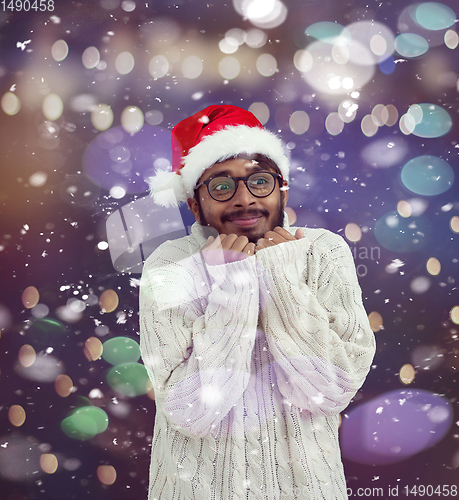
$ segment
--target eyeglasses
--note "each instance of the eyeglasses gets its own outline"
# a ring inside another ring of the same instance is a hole
[[[261,198],[269,196],[274,191],[277,178],[280,186],[284,177],[278,173],[260,171],[262,172],[255,172],[246,177],[219,176],[205,180],[195,187],[196,192],[200,186],[205,184],[209,194],[215,201],[228,201],[235,195],[239,185],[238,181],[243,180],[248,190],[253,196]]]

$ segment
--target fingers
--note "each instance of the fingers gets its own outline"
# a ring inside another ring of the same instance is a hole
[[[246,236],[239,236],[235,234],[226,235],[221,233],[217,238],[209,237],[206,242],[202,250],[206,262],[210,265],[216,265],[233,262],[247,258],[255,253],[255,244],[250,242]]]
[[[304,238],[304,230],[302,228],[298,228],[295,233],[295,237],[296,239],[300,239]]]
[[[254,255],[256,246],[254,243],[250,242],[243,248],[242,253],[247,255],[248,256]]]
[[[265,248],[289,241],[295,241],[304,237],[304,232],[302,228],[298,228],[293,236],[290,232],[283,228],[278,226],[271,231],[268,231],[264,236],[264,237],[258,240],[256,245],[255,252]]]

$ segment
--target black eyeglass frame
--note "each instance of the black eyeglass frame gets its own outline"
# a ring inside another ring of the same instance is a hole
[[[259,198],[263,198],[271,195],[276,187],[276,177],[279,181],[279,186],[282,187],[283,181],[283,177],[280,173],[276,173],[267,171],[257,171],[245,177],[233,177],[229,175],[219,175],[210,178],[204,181],[197,185],[194,189],[195,193],[202,185],[206,185],[209,196],[214,200],[219,202],[223,202],[231,200],[235,195],[239,186],[239,180],[243,180],[248,191],[255,197]],[[218,177],[229,178],[234,179],[236,187],[233,193],[229,198],[222,200],[217,199],[213,197],[209,188],[209,184],[213,179],[220,178]],[[253,193],[249,187],[247,183],[249,178],[260,173],[269,174],[274,178],[274,182],[272,190],[268,194],[260,196]]]

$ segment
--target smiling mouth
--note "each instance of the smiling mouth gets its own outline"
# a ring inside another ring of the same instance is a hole
[[[240,226],[246,227],[255,225],[261,218],[261,216],[253,217],[255,216],[251,216],[247,217],[243,217],[235,219],[230,220],[231,223]]]

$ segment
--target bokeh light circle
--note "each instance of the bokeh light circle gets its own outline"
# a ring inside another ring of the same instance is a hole
[[[297,135],[301,135],[305,133],[308,129],[310,125],[310,119],[307,113],[303,110],[299,110],[292,113],[289,120],[289,126],[292,132]]]
[[[118,365],[123,363],[136,362],[140,359],[140,348],[138,343],[134,340],[128,337],[116,337],[106,341],[103,345],[103,351],[102,356],[104,360],[113,365]]]
[[[123,363],[110,369],[107,375],[107,380],[111,388],[117,392],[126,396],[133,397],[145,394],[151,390],[152,386],[147,373],[145,366],[139,363],[131,362]]]
[[[100,131],[104,131],[110,128],[113,122],[114,116],[110,106],[103,104],[99,104],[93,108],[91,112],[91,121],[94,127],[95,128]]]
[[[429,44],[426,39],[419,35],[414,33],[402,33],[395,38],[394,45],[396,51],[402,56],[408,58],[413,58],[418,57],[426,53],[429,49]]]
[[[21,107],[20,99],[12,92],[7,92],[2,96],[1,103],[1,107],[5,114],[12,116],[18,113]]]
[[[67,57],[69,50],[67,43],[66,44],[65,40],[60,39],[62,40],[58,40],[52,45],[51,52],[53,59],[58,62],[62,61]]]
[[[424,138],[434,138],[442,136],[448,133],[452,126],[452,119],[448,112],[440,106],[430,103],[423,103],[410,106],[406,116],[410,117],[414,125],[414,129],[410,132],[414,135]]]
[[[401,179],[404,186],[411,191],[417,194],[428,196],[432,196],[440,194],[448,190],[453,185],[454,179],[454,172],[450,165],[445,161],[438,157],[429,155],[424,155],[412,159],[406,163],[401,172]]]
[[[38,304],[40,296],[39,292],[35,286],[29,286],[23,291],[22,296],[22,302],[24,306],[25,307],[29,309],[33,308],[34,306]]]
[[[422,248],[428,240],[431,233],[431,228],[429,222],[423,216],[415,217],[402,217],[397,211],[393,211],[386,214],[377,221],[375,225],[374,232],[376,238],[380,244],[389,250],[399,252],[406,253],[416,251]]]
[[[261,102],[256,102],[252,103],[248,110],[255,115],[258,120],[264,125],[268,122],[270,116],[270,112],[269,108],[265,103]]]
[[[85,68],[90,69],[96,68],[100,61],[100,55],[99,51],[96,47],[92,46],[87,48],[86,48],[82,55],[82,62],[85,67]]]
[[[263,76],[267,77],[271,76],[277,72],[277,62],[274,56],[270,54],[266,53],[260,55],[257,59],[256,63],[256,67],[259,73]]]
[[[225,79],[230,80],[235,78],[239,75],[240,69],[240,64],[237,58],[230,56],[226,56],[220,61],[218,66],[218,70],[221,76]]]
[[[115,62],[115,67],[118,73],[122,75],[128,74],[134,69],[135,61],[133,56],[129,51],[124,51],[117,56]]]
[[[113,484],[116,480],[117,476],[116,470],[113,466],[109,465],[100,465],[97,469],[97,476],[100,482],[103,484],[108,486]]]
[[[48,94],[43,101],[42,108],[44,116],[50,121],[54,121],[60,118],[63,112],[64,105],[62,99],[56,94]]]
[[[102,433],[108,428],[109,420],[105,411],[100,408],[93,406],[86,406],[77,409],[68,417],[61,422],[61,429],[66,435],[74,439],[81,440],[86,440],[91,439],[98,434]]]
[[[122,126],[129,134],[135,134],[141,130],[144,124],[144,116],[142,111],[138,107],[134,106],[128,106],[122,111],[120,120]]]
[[[168,73],[169,69],[169,64],[168,60],[165,56],[161,55],[156,55],[150,60],[149,67],[149,72],[153,78],[162,78]]]
[[[40,466],[43,471],[47,474],[54,474],[58,468],[58,460],[56,456],[54,454],[50,453],[45,453],[41,455],[40,460]]]
[[[415,21],[424,28],[430,30],[440,30],[448,28],[456,22],[456,14],[451,8],[439,2],[424,2],[416,7],[415,14]]]

